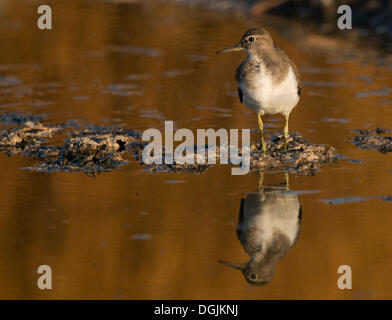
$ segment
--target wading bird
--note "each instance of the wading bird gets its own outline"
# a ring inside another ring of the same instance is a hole
[[[263,153],[267,151],[264,140],[263,123],[261,116],[265,114],[283,114],[286,120],[284,131],[284,147],[287,151],[287,143],[289,135],[288,122],[290,113],[297,104],[301,93],[301,89],[299,73],[295,64],[288,57],[283,50],[279,49],[274,43],[270,35],[265,29],[259,28],[253,28],[246,31],[239,42],[232,46],[217,52],[217,54],[235,51],[243,51],[247,52],[248,56],[239,66],[236,70],[235,76],[240,102],[245,104],[249,108],[257,113],[258,123],[261,135],[261,141]]]
[[[234,263],[218,260],[222,264],[242,271],[245,278],[250,284],[261,285],[269,283],[272,279],[277,262],[284,257],[297,241],[300,228],[300,223],[302,215],[302,209],[297,194],[289,191],[288,182],[288,174],[286,174],[286,183],[285,187],[262,187],[262,178],[260,179],[258,192],[248,194],[246,198],[241,200],[237,228],[237,235],[246,253],[250,255],[250,260],[246,263]]]

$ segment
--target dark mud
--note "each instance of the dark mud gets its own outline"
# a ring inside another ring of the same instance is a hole
[[[20,127],[2,130],[0,132],[0,151],[9,155],[17,154],[22,152],[27,153],[32,152],[43,144],[46,140],[52,136],[54,132],[61,130],[61,128],[54,126],[45,126],[38,122],[27,121]]]
[[[29,152],[28,156],[42,160],[37,166],[26,168],[40,172],[72,171],[82,171],[88,174],[93,174],[106,171],[110,171],[128,163],[125,150],[127,145],[136,140],[139,135],[136,131],[107,127],[92,126],[79,132],[71,132],[71,138],[66,140],[66,144],[59,146],[41,146]]]
[[[196,174],[205,172],[211,165],[203,164],[198,164],[196,154],[193,158],[194,160],[194,164],[189,163],[183,164],[177,163],[174,160],[172,164],[165,164],[165,151],[162,146],[162,164],[156,164],[146,165],[143,160],[142,156],[144,147],[149,143],[141,141],[132,144],[132,150],[136,160],[146,169],[151,172],[179,172],[196,173]],[[194,147],[194,153],[196,153],[196,147]],[[217,156],[217,161],[219,158]]]
[[[130,161],[132,156],[145,168],[153,172],[171,171],[180,172],[202,173],[213,165],[209,164],[201,164],[201,162],[208,163],[208,154],[215,148],[205,146],[206,152],[203,156],[196,153],[197,146],[194,146],[191,154],[194,164],[183,164],[177,163],[165,164],[165,155],[163,147],[162,164],[146,165],[142,158],[143,151],[148,142],[141,141],[141,134],[134,130],[129,130],[116,127],[105,127],[93,125],[81,125],[74,121],[52,125],[45,125],[37,121],[30,121],[34,116],[14,113],[0,116],[4,123],[14,124],[14,127],[0,130],[0,152],[10,155],[21,154],[26,157],[38,160],[36,165],[24,168],[40,172],[70,171],[68,172],[82,171],[90,175],[97,173],[116,169]],[[287,151],[284,150],[283,135],[281,134],[272,137],[267,143],[267,153],[262,153],[260,143],[254,143],[250,145],[250,170],[266,172],[292,172],[310,174],[318,170],[321,165],[334,163],[339,158],[336,149],[331,146],[311,144],[298,134],[292,134],[289,139]],[[67,136],[62,144],[53,145],[48,142],[56,132]],[[220,162],[221,152],[225,151],[230,154],[228,146],[216,146],[216,163]]]
[[[286,172],[306,174],[310,175],[319,170],[320,166],[326,164],[330,165],[334,163],[338,160],[339,156],[336,149],[330,146],[313,144],[306,141],[303,137],[298,134],[293,134],[289,137],[287,151],[284,150],[284,142],[283,133],[272,137],[267,143],[267,152],[263,154],[260,143],[251,143],[250,148],[250,170],[260,172]],[[164,164],[165,160],[164,149],[162,155],[162,160],[163,164],[158,164],[146,165],[143,163],[142,156],[143,149],[146,143],[133,144],[136,159],[149,170],[153,172],[164,171],[181,171],[197,173],[201,173],[208,169],[211,165],[201,164],[197,164],[198,160],[196,153],[196,146],[193,147],[195,155],[193,156],[194,164],[180,164],[175,162],[172,164]],[[221,151],[218,145],[215,150],[217,150],[216,162],[219,163]],[[208,150],[205,155],[204,162],[207,162]]]
[[[62,124],[47,126],[39,122],[28,121],[24,122],[20,119],[30,119],[26,116],[14,114],[14,118],[21,121],[10,121],[16,123],[23,122],[20,126],[13,128],[0,130],[0,152],[10,155],[21,154],[26,157],[36,159],[39,161],[37,165],[25,168],[26,169],[41,172],[72,171],[82,171],[90,175],[98,172],[109,171],[127,163],[126,154],[126,148],[129,143],[134,141],[141,136],[137,131],[109,127],[91,126],[86,129],[72,121]],[[65,130],[74,127],[79,131],[72,131],[68,133],[70,137],[66,139],[62,145],[53,145],[47,144],[48,139],[52,137],[54,133],[64,132]],[[9,114],[5,118],[9,119]]]
[[[319,169],[322,164],[332,164],[336,162],[339,156],[336,149],[332,146],[313,144],[309,142],[297,133],[298,134],[291,134],[288,140],[287,151],[284,150],[284,139],[283,134],[273,136],[267,144],[267,153],[262,153],[260,143],[251,145],[251,169],[255,171],[283,171],[287,172],[311,174]]]
[[[352,140],[354,144],[358,147],[365,149],[375,149],[381,153],[385,153],[392,152],[392,130],[383,128],[377,128],[373,130],[356,130],[354,131],[360,135],[355,136],[353,140]]]

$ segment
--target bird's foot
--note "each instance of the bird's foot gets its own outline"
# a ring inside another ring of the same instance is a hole
[[[262,153],[267,153],[267,149],[266,145],[264,141],[262,141],[261,144]]]
[[[289,144],[290,135],[287,133],[285,133],[284,136],[284,142],[283,146],[284,152],[287,152],[288,150],[288,142]]]

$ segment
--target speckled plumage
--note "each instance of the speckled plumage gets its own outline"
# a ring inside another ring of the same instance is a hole
[[[289,67],[291,67],[295,75],[298,82],[298,86],[297,89],[298,95],[301,95],[302,87],[300,81],[300,75],[298,69],[294,63],[285,53],[285,52],[276,46],[275,47],[275,51],[279,58],[276,60],[272,60],[268,55],[262,54],[256,59],[247,59],[242,62],[237,68],[235,74],[235,79],[238,83],[243,82],[247,83],[250,86],[252,86],[252,80],[254,77],[255,73],[261,71],[261,62],[266,66],[266,68],[273,78],[275,83],[280,83],[287,74],[289,70]],[[279,64],[279,60],[284,63]]]
[[[218,51],[217,54],[244,50],[248,55],[236,70],[235,76],[240,102],[245,104],[250,109],[257,113],[257,119],[260,131],[262,152],[268,152],[264,140],[264,125],[261,117],[265,114],[283,114],[286,120],[284,131],[284,140],[285,138],[284,150],[287,151],[287,143],[289,138],[288,123],[289,116],[293,108],[298,104],[301,93],[301,88],[299,72],[296,66],[283,50],[279,49],[273,42],[272,38],[266,30],[261,28],[253,28],[246,31],[239,42],[232,46]]]
[[[246,198],[241,200],[237,230],[237,235],[245,251],[250,255],[251,259],[246,265],[244,269],[245,276],[249,276],[253,274],[258,275],[256,280],[246,279],[256,284],[262,284],[271,280],[274,272],[275,267],[278,261],[284,257],[291,248],[296,244],[300,228],[300,223],[302,211],[297,195],[285,190],[273,190],[266,188],[264,192],[251,193]]]
[[[235,76],[240,101],[259,114],[269,114],[280,113],[288,115],[298,102],[301,91],[300,76],[297,68],[293,61],[287,56],[283,50],[274,45],[272,39],[266,30],[259,28],[254,28],[247,31],[243,36],[240,42],[246,42],[250,36],[261,37],[261,41],[254,45],[247,47],[248,56],[239,66],[236,70]]]

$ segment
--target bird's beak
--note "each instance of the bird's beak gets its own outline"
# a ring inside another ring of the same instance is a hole
[[[245,265],[246,264],[238,263],[232,263],[220,260],[218,260],[218,262],[229,267],[231,267],[235,269],[241,270],[242,271]]]
[[[217,51],[216,54],[226,53],[228,52],[239,51],[243,50],[242,46],[240,42],[238,42],[238,43],[230,47]]]

